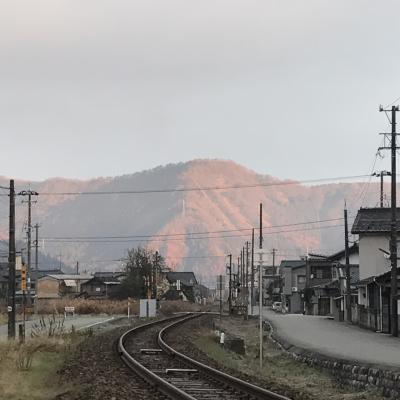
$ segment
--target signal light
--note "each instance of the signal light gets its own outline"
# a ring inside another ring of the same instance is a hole
[[[27,290],[27,269],[26,265],[22,265],[21,268],[21,288],[23,291]]]

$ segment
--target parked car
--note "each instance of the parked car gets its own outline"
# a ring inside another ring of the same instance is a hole
[[[272,305],[272,310],[274,310],[276,312],[282,312],[282,302],[274,302]]]

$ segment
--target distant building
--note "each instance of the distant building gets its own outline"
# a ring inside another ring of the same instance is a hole
[[[80,294],[82,284],[92,279],[92,275],[62,274],[50,274],[38,279],[37,296],[38,299],[55,299],[60,298],[66,296],[76,296]]]
[[[197,302],[201,301],[201,288],[198,288],[198,283],[196,278],[193,272],[168,272],[166,275],[166,279],[169,284],[169,289],[163,294],[162,298],[168,300],[180,300],[193,302]]]
[[[390,332],[390,299],[391,295],[390,278],[390,242],[391,220],[391,208],[361,208],[358,212],[352,228],[351,233],[359,235],[360,263],[360,279],[357,283],[358,293],[358,307],[353,309],[354,312],[352,317],[353,321],[358,323],[363,326],[371,329],[386,332]],[[400,231],[400,208],[397,208],[397,225],[396,230],[398,235]],[[397,246],[399,250],[399,240]]]
[[[120,285],[126,274],[122,272],[96,272],[93,278],[86,282],[82,283],[81,288],[81,295],[86,297],[99,298],[108,298],[114,296],[118,290]]]

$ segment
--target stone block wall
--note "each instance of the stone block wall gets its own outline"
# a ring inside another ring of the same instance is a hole
[[[269,339],[274,341],[280,348],[295,359],[310,365],[325,369],[332,373],[339,382],[349,385],[360,390],[367,389],[377,390],[386,397],[392,399],[400,399],[400,368],[396,369],[385,368],[357,363],[345,360],[341,360],[330,357],[324,356],[320,354],[293,346],[279,338],[274,332],[271,324],[267,321],[267,328],[269,331]]]

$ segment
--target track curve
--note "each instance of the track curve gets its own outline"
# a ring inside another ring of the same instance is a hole
[[[266,400],[291,400],[286,397],[251,384],[192,359],[170,347],[164,340],[165,334],[184,322],[203,315],[199,314],[180,315],[166,319],[149,323],[132,329],[124,333],[120,338],[118,344],[118,350],[124,362],[136,373],[142,378],[147,381],[150,386],[169,398],[179,400],[243,399]]]

